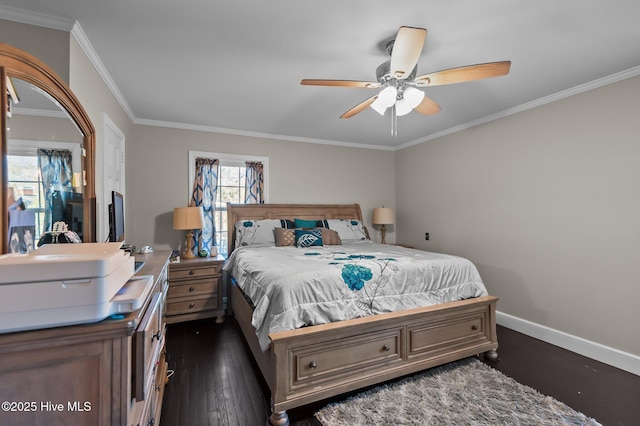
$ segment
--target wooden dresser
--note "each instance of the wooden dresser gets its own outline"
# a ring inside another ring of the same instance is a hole
[[[164,308],[167,289],[167,268],[170,252],[166,251],[135,256],[146,263],[137,275],[153,275],[152,289],[140,309],[119,319],[107,319],[97,323],[4,334],[0,335],[0,401],[3,405],[0,415],[1,425],[128,425],[132,426],[158,424],[167,372],[164,354],[165,338]]]
[[[222,268],[225,259],[221,256],[203,258],[183,259],[178,263],[170,263],[169,268],[169,287],[167,299],[166,318],[167,324],[217,316],[216,322],[221,323],[224,319],[224,310],[222,304]]]

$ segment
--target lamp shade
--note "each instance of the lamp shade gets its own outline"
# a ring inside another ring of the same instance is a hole
[[[201,206],[195,207],[182,207],[174,209],[173,222],[173,228],[177,230],[187,230],[200,229],[203,227],[204,221],[203,210]]]
[[[372,223],[381,225],[384,224],[395,224],[393,209],[389,208],[381,207],[383,208],[374,208],[373,210]]]
[[[403,98],[396,103],[396,111],[398,116],[402,116],[407,114],[413,110],[417,106],[421,103],[425,96],[425,94],[423,91],[416,89],[412,87],[409,87],[404,90],[403,94]]]

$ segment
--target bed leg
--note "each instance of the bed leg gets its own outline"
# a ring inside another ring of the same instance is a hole
[[[485,357],[485,358],[489,360],[490,361],[495,362],[499,360],[499,356],[496,350],[491,350],[484,353]]]
[[[289,426],[289,419],[286,410],[282,411],[276,412],[273,412],[271,415],[267,420],[267,426]]]

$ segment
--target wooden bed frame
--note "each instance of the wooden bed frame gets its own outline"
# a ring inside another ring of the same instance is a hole
[[[495,314],[497,297],[489,296],[314,326],[270,334],[271,346],[265,353],[261,350],[251,320],[252,306],[238,287],[231,284],[231,307],[257,363],[270,389],[272,412],[267,424],[282,426],[290,424],[286,410],[457,360],[485,352],[488,359],[497,360],[497,343]],[[363,219],[359,204],[339,205],[264,204],[228,204],[228,254],[235,248],[235,223],[240,220],[261,219]]]

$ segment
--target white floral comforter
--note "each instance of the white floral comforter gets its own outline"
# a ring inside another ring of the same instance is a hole
[[[304,248],[290,247],[242,247],[235,250],[224,268],[255,305],[252,322],[263,350],[269,349],[269,333],[290,330],[307,325],[314,325],[459,300],[487,295],[486,289],[475,266],[467,259],[450,255],[422,251],[364,241],[346,242],[342,245]]]

